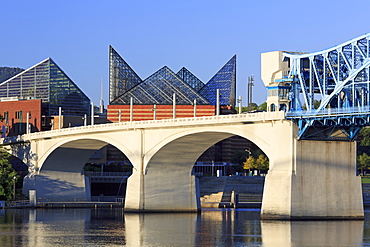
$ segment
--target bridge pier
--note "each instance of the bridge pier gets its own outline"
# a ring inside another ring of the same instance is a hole
[[[155,174],[155,171],[149,171],[153,174],[142,175],[141,178],[137,178],[141,174],[133,175],[128,179],[125,206],[125,211],[152,212],[196,212],[200,210],[200,201],[199,196],[196,195],[197,191],[197,177],[189,175],[189,171],[187,174],[176,173],[178,174],[164,174],[163,171]]]
[[[361,185],[361,177],[356,175],[356,142],[326,141],[314,141],[302,140],[298,141],[294,139],[292,143],[292,149],[284,151],[280,150],[282,155],[286,155],[286,159],[278,164],[271,164],[270,171],[266,178],[265,182],[261,214],[261,219],[364,219],[363,203]]]

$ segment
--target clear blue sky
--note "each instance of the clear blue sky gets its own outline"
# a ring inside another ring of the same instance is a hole
[[[370,32],[369,12],[370,4],[369,0],[335,1],[268,0],[260,1],[237,0],[233,1],[209,0],[194,0],[180,1],[172,0],[140,1],[136,0],[62,1],[19,1],[2,1],[0,8],[0,66],[20,67],[26,69],[47,58],[51,57],[86,94],[95,104],[99,104],[101,79],[104,85],[104,101],[108,102],[108,46],[112,45],[121,56],[126,60],[143,80],[165,65],[177,72],[181,67],[185,66],[206,83],[235,53],[237,57],[237,95],[242,95],[245,103],[247,77],[253,74],[255,78],[253,101],[259,104],[266,100],[266,91],[260,78],[260,53],[277,50],[314,52],[325,49],[361,35]]]

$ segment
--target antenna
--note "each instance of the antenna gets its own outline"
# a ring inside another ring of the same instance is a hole
[[[250,112],[251,108],[252,101],[252,97],[253,93],[252,92],[252,88],[254,85],[253,80],[254,82],[254,76],[253,74],[249,77],[248,78],[248,92],[247,96],[248,96],[247,104],[248,112]]]

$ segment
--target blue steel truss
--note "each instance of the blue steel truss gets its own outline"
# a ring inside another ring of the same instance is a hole
[[[319,52],[302,54],[284,52],[284,59],[289,61],[290,71],[286,78],[282,78],[281,82],[286,82],[290,87],[290,96],[291,102],[290,111],[287,115],[287,117],[297,122],[299,129],[299,139],[323,139],[327,140],[338,139],[342,139],[353,140],[361,127],[369,124],[368,111],[370,104],[370,80],[369,76],[370,66],[370,33],[336,46]],[[319,100],[320,104],[315,110],[314,103],[315,100]],[[301,112],[304,107],[307,112]],[[332,115],[334,110],[337,115]],[[327,115],[321,115],[324,111]]]
[[[299,117],[296,113],[290,112],[287,113],[287,119],[293,120],[298,125],[298,139],[321,140],[337,140],[341,141],[345,140],[349,141],[353,141],[361,128],[370,124],[370,106],[364,107],[338,108],[329,108],[321,110],[301,111]]]
[[[305,54],[284,53],[285,59],[289,59],[290,67],[288,78],[295,80],[291,85],[292,100],[291,109],[293,111],[301,110],[305,106],[307,110],[314,110],[314,98],[322,101],[317,111],[327,107],[337,108],[345,108],[359,106],[366,106],[370,105],[370,88],[369,79],[370,57],[370,51],[369,47],[370,33],[329,49],[318,52]]]

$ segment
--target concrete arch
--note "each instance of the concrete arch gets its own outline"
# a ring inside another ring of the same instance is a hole
[[[246,130],[245,128],[235,127],[230,127],[225,130],[205,128],[205,129],[196,131],[192,130],[182,131],[169,136],[151,148],[144,156],[145,172],[146,173],[148,169],[148,165],[152,166],[155,162],[163,164],[163,161],[171,159],[170,157],[175,157],[176,161],[182,155],[188,161],[194,163],[198,157],[212,145],[222,140],[235,135],[248,139],[261,149],[268,157],[271,155],[271,144],[251,131]],[[191,157],[188,155],[192,153]],[[195,149],[192,152],[191,149]]]
[[[254,128],[249,129],[244,125],[238,125],[236,126],[224,126],[224,128],[206,127],[177,131],[158,141],[145,140],[148,151],[144,153],[142,175],[138,170],[129,178],[126,202],[125,208],[129,210],[159,210],[169,211],[173,210],[180,211],[182,210],[187,211],[201,208],[196,179],[191,173],[194,164],[201,154],[212,145],[222,140],[235,135],[243,137],[250,140],[263,150],[266,155],[272,155],[270,144],[260,136],[252,131]],[[140,192],[136,188],[141,188]],[[136,190],[136,194],[131,193]],[[141,201],[136,199],[141,198]]]
[[[108,144],[110,144],[114,146],[127,156],[127,158],[131,161],[133,154],[128,148],[117,140],[107,137],[101,137],[88,138],[84,137],[69,139],[58,140],[46,150],[39,161],[39,165],[37,175],[28,178],[23,190],[23,194],[28,194],[28,189],[35,189],[37,192],[37,198],[46,198],[51,201],[58,201],[62,200],[69,201],[73,200],[84,201],[91,201],[90,184],[87,177],[82,174],[82,169],[90,157],[98,150]]]
[[[116,139],[110,137],[104,136],[100,136],[92,138],[86,137],[70,138],[60,141],[56,142],[47,149],[38,160],[39,171],[41,170],[44,164],[51,156],[56,155],[55,151],[56,153],[62,151],[57,149],[76,149],[87,150],[91,149],[96,151],[108,144],[110,144],[114,146],[127,156],[127,158],[131,161],[134,155],[132,151]],[[89,158],[92,156],[90,154]],[[82,155],[82,153],[79,154]]]

